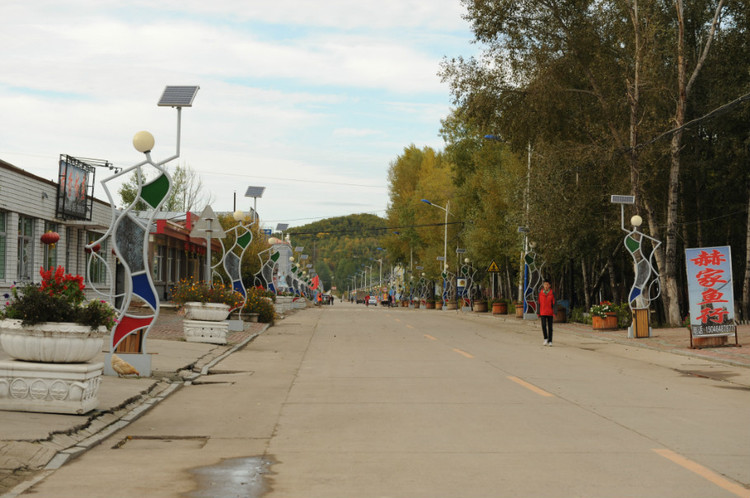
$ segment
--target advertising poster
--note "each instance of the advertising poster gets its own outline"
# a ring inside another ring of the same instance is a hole
[[[686,249],[687,276],[690,306],[689,310],[691,335],[697,337],[735,335],[736,331],[733,291],[733,285],[730,246],[704,248]]]

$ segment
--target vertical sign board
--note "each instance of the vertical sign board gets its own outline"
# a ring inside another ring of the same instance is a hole
[[[731,261],[731,251],[729,246],[718,247],[685,249],[690,308],[690,322],[691,338],[736,335],[736,325],[734,307],[732,272]]]
[[[94,172],[94,167],[70,156],[61,155],[59,163],[59,178],[56,208],[56,217],[63,219],[91,220],[93,197],[93,182],[91,178]]]

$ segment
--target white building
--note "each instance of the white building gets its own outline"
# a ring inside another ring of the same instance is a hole
[[[3,297],[14,283],[41,282],[40,268],[64,266],[67,273],[83,275],[98,286],[108,291],[113,276],[107,274],[103,264],[95,264],[87,269],[87,255],[83,249],[86,244],[99,238],[107,229],[111,220],[111,207],[108,203],[95,199],[88,199],[91,216],[90,221],[74,219],[60,215],[57,202],[59,183],[39,177],[0,159],[0,305],[5,305]],[[48,231],[57,232],[61,238],[54,246],[41,243],[41,235]],[[110,268],[114,268],[114,257],[110,247],[102,247],[99,254],[108,259]],[[88,298],[100,297],[87,288]]]

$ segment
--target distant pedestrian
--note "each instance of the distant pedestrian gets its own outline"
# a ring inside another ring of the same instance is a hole
[[[539,311],[544,339],[544,345],[551,346],[552,344],[553,332],[553,322],[555,303],[555,295],[551,288],[550,281],[545,279],[539,295]]]
[[[366,295],[365,300],[366,307],[369,307],[369,295]]]

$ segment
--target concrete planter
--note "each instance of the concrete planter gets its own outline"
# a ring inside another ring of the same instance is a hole
[[[197,342],[223,345],[227,343],[227,334],[229,329],[229,325],[228,321],[212,321],[190,320],[183,320],[184,335],[187,342]]]
[[[94,358],[102,349],[104,338],[108,331],[103,326],[93,332],[88,326],[73,323],[59,322],[46,322],[28,326],[21,325],[21,320],[4,319],[0,321],[0,343],[7,354],[14,358],[26,361],[44,363],[84,363]]]
[[[186,302],[184,306],[185,312],[185,316],[187,320],[214,321],[221,321],[227,319],[230,309],[229,305],[221,303],[212,303]]]

